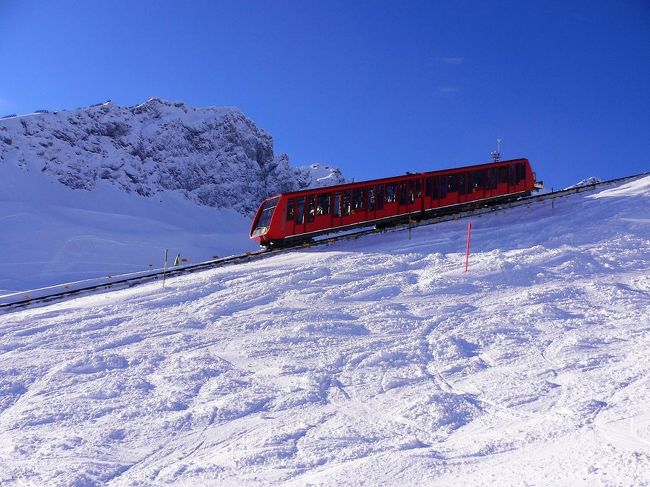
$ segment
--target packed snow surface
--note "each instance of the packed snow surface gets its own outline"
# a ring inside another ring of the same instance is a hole
[[[158,283],[0,315],[0,485],[71,485],[650,485],[650,177],[627,184],[474,218],[469,273],[463,272],[467,220],[458,220],[405,232],[386,233],[169,280],[165,288]]]
[[[163,191],[150,198],[122,191],[102,181],[91,191],[70,189],[38,171],[26,171],[14,166],[0,164],[0,244],[4,257],[0,262],[0,294],[110,275],[150,270],[163,267],[165,249],[168,250],[170,265],[179,253],[189,264],[255,249],[248,236],[251,220],[232,209],[199,206],[176,191]]]

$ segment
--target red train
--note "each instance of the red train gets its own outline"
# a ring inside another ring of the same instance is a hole
[[[515,199],[542,187],[542,183],[538,183],[527,159],[510,160],[424,173],[411,173],[401,176],[306,190],[272,196],[263,201],[253,221],[249,237],[266,247],[287,245],[310,240],[312,237],[335,231],[342,231],[369,225],[387,225],[410,218],[419,219],[425,216],[453,212],[464,208]]]

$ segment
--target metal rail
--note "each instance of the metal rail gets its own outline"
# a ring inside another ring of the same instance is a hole
[[[269,257],[296,251],[304,248],[331,244],[337,241],[355,239],[365,235],[396,231],[481,215],[501,210],[567,196],[578,193],[592,191],[598,188],[636,179],[650,175],[649,172],[639,174],[518,199],[519,200],[478,208],[467,209],[476,202],[460,205],[457,212],[441,215],[432,214],[421,219],[408,222],[399,222],[390,227],[366,229],[344,234],[324,236],[323,239],[290,247],[272,250],[265,249],[165,270],[161,269],[80,281],[15,293],[0,296],[0,312],[8,312],[35,304],[56,301],[71,297],[94,293],[98,291],[127,288],[168,277],[177,276],[225,266],[260,260]]]

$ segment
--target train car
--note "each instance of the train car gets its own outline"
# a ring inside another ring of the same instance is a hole
[[[387,225],[411,218],[418,219],[431,215],[446,213],[522,197],[541,187],[527,159],[510,160],[422,173],[408,173],[402,176],[317,188],[271,196],[262,202],[253,221],[249,237],[266,247],[284,246],[306,241],[318,235],[373,225]]]

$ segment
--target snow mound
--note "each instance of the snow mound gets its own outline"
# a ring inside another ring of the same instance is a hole
[[[565,190],[572,189],[580,187],[594,185],[604,181],[603,180],[603,179],[596,177],[592,176],[582,180],[573,185],[570,186],[566,188],[563,189]]]
[[[607,189],[590,196],[590,197],[595,198],[620,197],[630,196],[643,196],[650,197],[650,177],[643,177],[626,183],[614,188]]]

